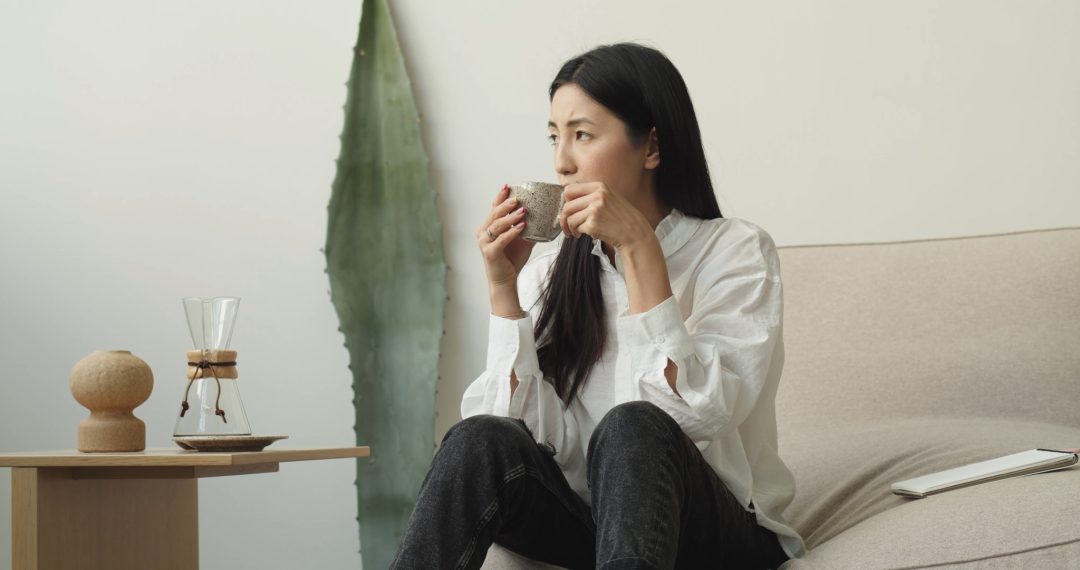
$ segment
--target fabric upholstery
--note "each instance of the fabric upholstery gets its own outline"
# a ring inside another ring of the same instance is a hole
[[[1067,514],[1079,506],[1080,469],[985,484],[915,500],[891,495],[888,485],[899,480],[1027,449],[1080,446],[1080,311],[1080,227],[989,236],[894,243],[780,248],[785,294],[785,343],[788,355],[776,403],[781,454],[794,473],[798,486],[795,500],[785,514],[807,542],[810,553],[801,561],[819,568],[895,568],[964,563],[971,568],[1021,564],[1017,556],[1053,558],[1078,547],[1080,521]]]
[[[780,443],[797,433],[921,417],[987,417],[1045,421],[1080,427],[1080,416],[1075,409],[1080,393],[1080,228],[993,236],[900,243],[779,248],[785,292],[785,340],[787,356],[777,402]]]
[[[796,564],[788,562],[784,570],[818,570],[927,568],[953,564],[973,568],[1004,567],[1013,568],[1075,568],[1080,560],[1076,555],[1080,546],[1080,527],[1075,514],[1080,507],[1080,471],[1074,467],[1068,470],[1032,475],[963,488],[915,500],[906,500],[865,520],[814,548]],[[1029,560],[1035,555],[1042,563],[1032,566]]]
[[[801,532],[811,553],[831,544],[858,526],[884,520],[892,521],[903,512],[912,517],[911,524],[928,528],[951,525],[948,509],[969,501],[975,511],[985,508],[979,501],[988,500],[1003,508],[1013,502],[1009,509],[1023,508],[1024,497],[996,496],[1007,492],[1001,481],[940,493],[921,499],[904,498],[891,493],[890,486],[893,482],[953,467],[1039,447],[1054,448],[1080,446],[1080,429],[1043,423],[988,419],[915,419],[887,422],[861,430],[835,431],[821,438],[819,446],[809,438],[785,447],[784,456],[799,482],[796,499],[786,513],[793,526]],[[1075,466],[1064,472],[1031,476],[1024,489],[1033,493],[1072,495],[1071,500],[1058,504],[1063,508],[1080,508],[1080,469]],[[930,545],[921,545],[922,537],[899,529],[891,544],[925,552]],[[1067,530],[1080,540],[1080,520],[1075,520]],[[992,526],[1005,516],[986,518],[982,524]],[[883,518],[878,517],[894,510],[900,511]],[[832,446],[822,453],[822,445]],[[873,543],[872,549],[884,546]]]

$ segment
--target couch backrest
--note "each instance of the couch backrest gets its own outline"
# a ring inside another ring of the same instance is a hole
[[[921,417],[984,417],[1038,421],[1080,427],[1080,227],[986,236],[892,243],[780,247],[779,251],[784,286],[786,363],[776,401],[781,446],[787,434],[806,434],[891,419]]]

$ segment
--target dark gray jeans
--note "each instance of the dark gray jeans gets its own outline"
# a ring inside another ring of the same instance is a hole
[[[754,514],[745,510],[704,460],[700,452],[671,417],[650,402],[632,402],[613,407],[599,423],[589,442],[587,477],[592,495],[592,509],[571,489],[549,450],[538,445],[522,421],[493,416],[475,416],[457,423],[447,433],[422,485],[392,569],[479,569],[492,542],[530,558],[573,569],[601,568],[605,570],[695,568],[774,569],[787,559],[774,533],[757,525]]]

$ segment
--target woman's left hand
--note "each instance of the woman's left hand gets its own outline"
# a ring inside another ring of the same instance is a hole
[[[565,185],[564,195],[565,203],[559,219],[564,234],[579,238],[583,233],[617,248],[656,236],[645,216],[626,199],[612,191],[602,182],[583,182]]]

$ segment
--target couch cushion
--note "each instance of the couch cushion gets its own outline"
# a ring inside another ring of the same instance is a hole
[[[789,564],[784,570],[814,569],[821,570],[948,567],[954,564],[964,568],[1075,568],[1080,552],[1080,521],[1075,514],[1080,511],[1080,470],[1075,467],[1066,470],[1009,479],[958,489],[921,499],[910,499],[870,518],[813,549],[796,564]]]
[[[1080,429],[1041,423],[983,418],[942,419],[938,418],[884,421],[857,429],[797,434],[792,437],[783,451],[784,459],[795,474],[797,486],[796,496],[784,515],[804,538],[809,550],[829,544],[835,537],[890,510],[904,508],[911,513],[914,503],[938,504],[937,497],[956,494],[955,490],[922,499],[910,499],[891,494],[891,483],[905,479],[1034,448],[1080,447]],[[1008,488],[996,481],[974,486],[986,489],[971,492],[972,500],[1004,500]],[[1080,472],[1065,480],[1072,485],[1072,493],[1080,497]],[[1027,484],[1037,487],[1058,480],[1034,478]],[[1000,526],[1001,520],[988,519],[981,522],[986,528]],[[1070,530],[1080,539],[1080,520],[1079,516]]]
[[[795,433],[839,426],[870,425],[886,420],[916,417],[989,417],[1058,423],[1080,427],[1080,415],[1074,410],[1080,391],[1080,227],[980,237],[861,245],[779,247],[784,285],[786,363],[776,400],[781,456],[791,449],[786,440]]]
[[[488,552],[481,570],[565,570],[560,567],[538,562],[521,556],[498,545],[493,545]]]

